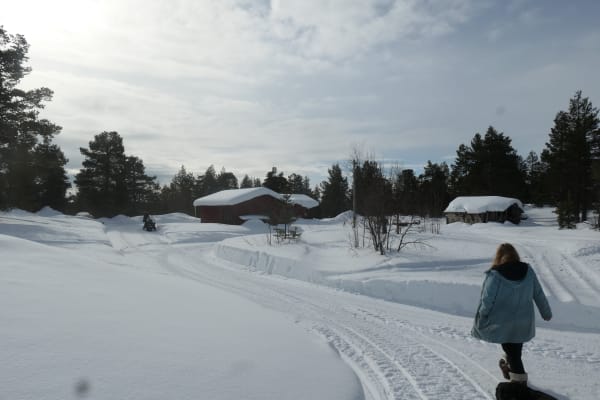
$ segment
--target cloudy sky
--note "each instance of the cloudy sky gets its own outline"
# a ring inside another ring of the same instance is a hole
[[[520,155],[542,150],[557,111],[567,108],[569,98],[579,89],[600,107],[600,5],[599,1],[525,0],[75,0],[0,0],[0,22],[8,32],[23,34],[30,44],[29,64],[34,71],[21,83],[24,88],[47,86],[56,93],[42,114],[64,128],[56,140],[70,160],[68,167],[72,172],[81,167],[80,149],[102,131],[118,131],[124,139],[126,153],[142,158],[149,172],[166,184],[182,165],[197,175],[213,163],[216,168],[262,178],[273,165],[285,173],[308,175],[313,185],[325,178],[332,163],[344,163],[356,147],[380,160],[419,171],[427,161],[452,163],[457,147],[491,125],[511,137]]]

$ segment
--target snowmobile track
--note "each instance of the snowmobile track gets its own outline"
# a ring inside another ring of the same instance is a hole
[[[168,270],[177,275],[213,285],[231,291],[274,309],[290,312],[309,329],[323,336],[353,368],[361,381],[368,398],[392,400],[396,399],[423,400],[442,398],[479,399],[493,400],[492,394],[484,390],[472,376],[490,383],[491,388],[497,383],[483,368],[471,360],[460,366],[442,353],[433,339],[424,345],[423,333],[399,323],[388,323],[393,320],[380,310],[364,311],[364,298],[307,283],[255,274],[234,268],[229,271],[227,280],[223,279],[223,261],[216,262],[207,254],[202,257],[204,267],[200,270],[188,265],[181,260],[170,260]],[[311,296],[313,290],[320,292],[318,296]],[[325,294],[331,301],[322,301]],[[468,356],[461,353],[461,357],[468,360]],[[368,318],[365,313],[372,314]]]
[[[581,287],[580,291],[580,300],[582,304],[593,305],[600,303],[600,281],[597,275],[593,273],[589,269],[584,267],[575,257],[562,253],[560,254],[561,262],[561,267],[565,268],[577,281]]]
[[[560,300],[564,302],[575,301],[579,303],[593,306],[600,302],[600,280],[597,275],[582,265],[580,261],[575,258],[560,251],[554,250],[547,247],[543,249],[529,242],[522,243],[522,252],[529,258],[533,259],[532,265],[540,276],[541,280],[545,282],[550,293],[554,295]]]
[[[531,263],[539,276],[541,281],[545,281],[546,285],[542,284],[547,291],[546,295],[552,295],[563,302],[575,301],[576,297],[571,289],[564,284],[554,269],[554,263],[549,260],[547,255],[532,248],[523,246],[521,250],[522,253],[526,254],[526,258],[533,260]]]

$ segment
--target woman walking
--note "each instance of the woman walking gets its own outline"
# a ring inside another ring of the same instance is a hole
[[[535,335],[535,320],[533,303],[535,303],[543,319],[549,321],[552,317],[552,312],[542,288],[532,267],[522,262],[515,248],[510,243],[503,243],[498,248],[491,268],[487,271],[482,289],[480,302],[477,311],[473,328],[471,333],[474,337],[488,342],[501,344],[505,354],[499,362],[504,377],[512,382],[527,383],[527,376],[521,359],[523,343],[532,339]]]

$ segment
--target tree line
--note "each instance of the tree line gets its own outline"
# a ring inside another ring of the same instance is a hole
[[[509,136],[490,126],[484,134],[476,133],[469,144],[459,144],[453,164],[428,162],[418,176],[412,169],[384,166],[372,157],[360,157],[355,154],[344,168],[337,163],[329,167],[327,179],[311,188],[309,177],[294,173],[286,175],[274,166],[262,179],[245,175],[239,182],[236,176],[222,168],[218,173],[211,164],[204,173],[195,175],[182,166],[169,183],[161,187],[154,176],[147,176],[143,160],[136,156],[126,154],[123,139],[118,132],[106,131],[95,135],[87,148],[79,148],[84,160],[74,180],[74,194],[67,194],[71,184],[64,169],[68,161],[53,140],[62,127],[38,116],[45,102],[52,100],[53,92],[44,87],[26,91],[18,87],[20,80],[32,70],[26,65],[29,46],[23,35],[10,35],[0,25],[0,209],[19,208],[32,211],[48,206],[66,212],[88,211],[95,216],[111,216],[123,214],[182,212],[193,214],[193,199],[227,189],[264,186],[280,193],[302,193],[319,200],[320,205],[314,216],[331,217],[354,207],[363,215],[374,215],[379,213],[429,216],[440,216],[450,200],[457,196],[474,195],[498,195],[518,198],[526,203],[557,205],[559,223],[563,227],[572,227],[576,223],[587,219],[590,210],[600,211],[600,135],[598,109],[578,90],[569,101],[568,108],[557,113],[546,144],[540,155],[531,150],[524,158],[518,154]]]
[[[89,143],[89,148],[80,148],[80,152],[84,156],[83,167],[75,177],[74,183],[79,191],[69,199],[68,206],[72,211],[85,210],[95,216],[113,216],[118,214],[137,215],[144,213],[160,213],[181,212],[195,215],[192,204],[195,199],[228,189],[259,187],[266,187],[280,193],[301,193],[311,195],[309,179],[293,173],[286,178],[275,166],[266,175],[265,179],[251,178],[246,174],[239,183],[236,175],[222,168],[218,173],[212,164],[204,173],[195,175],[183,166],[173,177],[170,183],[161,187],[154,176],[147,176],[142,159],[135,156],[126,154],[122,137],[115,131],[99,133]]]
[[[556,206],[560,226],[570,228],[577,222],[587,221],[590,210],[600,215],[600,121],[597,110],[590,101],[578,90],[569,101],[568,109],[557,113],[546,144],[540,155],[531,150],[524,159],[517,152],[510,137],[490,126],[484,134],[476,133],[470,143],[459,145],[453,164],[427,162],[422,174],[416,176],[412,169],[386,168],[374,159],[353,157],[350,173],[355,186],[351,188],[338,163],[333,165],[329,172],[328,181],[321,183],[321,216],[332,216],[350,208],[353,201],[358,212],[362,215],[392,215],[396,214],[440,217],[450,200],[458,196],[494,195],[518,198],[525,203]],[[353,189],[357,193],[354,201]]]

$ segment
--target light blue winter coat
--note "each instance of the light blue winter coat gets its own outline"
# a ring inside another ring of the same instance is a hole
[[[535,320],[533,302],[535,302],[542,317],[548,321],[553,315],[543,290],[533,269],[528,265],[526,276],[520,281],[509,280],[493,269],[488,270],[483,284],[480,301],[471,334],[478,339],[494,343],[523,343],[532,339],[535,335]]]

